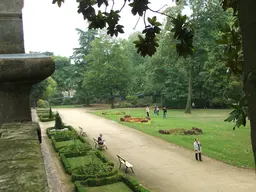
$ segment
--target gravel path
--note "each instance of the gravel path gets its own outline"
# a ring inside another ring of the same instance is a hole
[[[203,157],[204,162],[199,162],[195,161],[193,152],[159,139],[109,120],[90,114],[84,109],[57,109],[65,123],[77,128],[81,126],[87,134],[90,139],[97,138],[99,133],[103,133],[103,136],[106,140],[109,148],[105,153],[116,160],[116,154],[120,155],[134,165],[135,176],[139,179],[142,184],[147,186],[153,192],[196,192],[200,191],[215,192],[256,192],[256,181],[254,171],[239,168],[222,163],[206,157]]]
[[[48,145],[46,141],[47,138],[45,130],[49,127],[50,123],[40,123],[39,121],[40,128],[41,126],[42,138],[41,149],[44,161],[44,163],[46,171],[47,178],[49,189],[50,192],[65,192],[64,188],[63,190],[63,185],[59,177],[58,172],[54,164],[49,147],[52,147]],[[32,119],[34,122],[38,122],[38,118],[36,114],[35,110],[32,110]]]

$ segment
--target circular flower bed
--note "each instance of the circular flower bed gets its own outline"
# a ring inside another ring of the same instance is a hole
[[[129,115],[127,115],[125,116],[121,118],[120,117],[120,121],[126,122],[130,122],[143,123],[147,123],[152,119],[148,118],[133,118]]]
[[[178,129],[162,130],[157,131],[161,134],[165,134],[180,135],[196,135],[203,134],[202,129],[194,127],[193,128],[189,130],[182,129]]]

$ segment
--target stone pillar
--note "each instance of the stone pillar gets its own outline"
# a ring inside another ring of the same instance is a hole
[[[53,60],[49,57],[43,55],[25,54],[24,47],[23,33],[22,16],[22,10],[24,2],[23,0],[0,0],[0,125],[7,122],[17,122],[31,121],[31,116],[29,98],[30,92],[33,85],[43,80],[49,76],[54,72],[55,66]]]
[[[1,0],[0,3],[0,54],[17,53],[25,53],[24,48],[23,32],[22,17],[22,9],[24,4],[24,0]]]

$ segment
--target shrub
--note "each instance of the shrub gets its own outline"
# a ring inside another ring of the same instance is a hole
[[[59,153],[64,154],[67,158],[83,156],[87,155],[88,151],[92,150],[91,149],[91,146],[82,144],[76,144],[72,145],[66,146],[60,149],[59,148]]]
[[[116,103],[115,106],[117,108],[128,108],[132,107],[132,104],[128,102],[124,101],[125,102]]]
[[[136,181],[127,176],[124,176],[123,174],[122,178],[123,182],[128,186],[129,186],[130,189],[134,192],[149,192],[149,190],[148,190],[142,186]]]
[[[55,118],[55,128],[58,129],[63,129],[64,127],[62,120],[58,112],[57,111]]]
[[[86,185],[87,185],[91,187],[101,186],[103,185],[107,185],[119,182],[120,181],[122,181],[122,176],[121,174],[117,174],[115,175],[103,178],[90,178],[85,181],[85,182],[82,183]]]
[[[82,182],[76,181],[75,183],[74,181],[75,187],[76,192],[87,192],[86,188],[80,183]]]
[[[51,107],[50,106],[49,113],[49,119],[53,119],[54,117]]]
[[[65,170],[68,174],[71,174],[72,170],[71,166],[68,161],[64,154],[60,154],[60,159],[63,166]]]
[[[137,106],[138,102],[138,97],[134,95],[129,95],[127,97],[126,95],[126,100],[129,104],[130,103],[132,104],[130,105]]]
[[[41,108],[45,108],[49,107],[49,105],[48,101],[40,99],[37,101],[37,107]]]
[[[78,135],[75,133],[71,131],[57,131],[54,135],[55,140],[58,142],[70,140],[78,138]]]

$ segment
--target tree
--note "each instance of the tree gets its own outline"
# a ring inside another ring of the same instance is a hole
[[[256,29],[255,25],[256,21],[256,1],[254,0],[243,1],[231,0],[219,0],[222,2],[225,9],[232,7],[235,14],[238,13],[238,17],[241,29],[244,61],[242,69],[245,94],[248,102],[249,110],[249,115],[251,120],[251,134],[252,146],[254,154],[255,166],[256,164],[256,119],[251,117],[255,116],[256,112],[256,102],[254,99],[256,95],[256,59],[254,55],[254,45],[256,42]],[[108,0],[103,0],[91,1],[81,0],[79,3],[79,13],[82,13],[86,19],[90,22],[89,28],[104,28],[108,24],[108,34],[117,36],[119,33],[123,33],[123,26],[118,25],[119,17],[119,13],[122,9],[115,11],[111,9],[110,13],[106,12],[102,13],[100,10],[97,15],[93,6],[97,4],[100,8],[103,4],[108,7]],[[151,55],[157,50],[154,48],[158,46],[157,42],[156,35],[160,33],[157,22],[151,22],[144,32],[146,36],[141,38],[136,44],[139,52],[145,56],[146,54]],[[141,16],[145,15],[146,11],[152,9],[148,6],[150,2],[147,0],[134,0],[129,5],[132,9],[132,14],[135,15],[137,14]],[[175,37],[180,41],[175,47],[181,47],[185,45],[181,43],[186,39],[178,39],[182,33],[182,30],[178,30],[181,28],[175,28],[176,33]],[[64,0],[53,0],[53,3],[58,3],[59,7]],[[180,56],[185,49],[176,49]],[[124,0],[124,7],[128,1]],[[189,36],[184,37],[189,39]],[[179,0],[175,1],[179,3]],[[160,11],[153,11],[156,12]]]
[[[99,37],[92,43],[92,47],[89,54],[85,58],[90,61],[84,76],[84,87],[92,92],[95,97],[107,99],[110,101],[112,108],[114,107],[114,96],[117,94],[121,95],[127,91],[130,83],[130,67],[128,57],[121,53],[125,50],[121,46],[120,42],[116,40],[112,40],[103,36]]]
[[[94,40],[98,33],[97,31],[91,30],[85,31],[80,29],[76,29],[79,35],[79,48],[74,48],[74,50],[72,58],[73,59],[75,63],[74,67],[75,73],[71,74],[71,78],[75,85],[75,91],[76,89],[75,97],[78,101],[80,103],[86,103],[87,107],[90,103],[90,99],[92,99],[92,95],[90,91],[83,86],[84,74],[87,69],[87,65],[89,61],[85,60],[85,56],[89,54],[91,48],[91,44]]]

